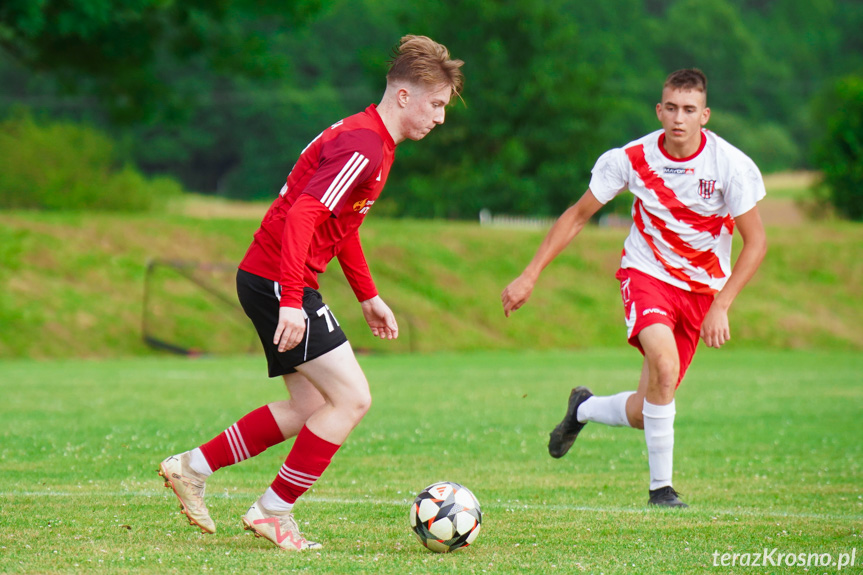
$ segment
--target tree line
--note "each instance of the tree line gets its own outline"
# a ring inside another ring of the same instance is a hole
[[[466,61],[464,97],[448,110],[447,122],[422,142],[402,144],[378,212],[395,216],[473,218],[484,208],[496,213],[556,215],[584,191],[596,156],[658,127],[654,111],[665,75],[680,67],[699,67],[708,75],[712,129],[751,155],[765,172],[821,166],[840,132],[853,171],[862,138],[858,124],[844,125],[844,118],[860,114],[856,78],[863,76],[863,4],[856,0],[607,0],[599,4],[567,0],[455,0],[450,2],[386,0],[210,0],[206,1],[122,0],[7,0],[0,5],[0,116],[25,108],[39,121],[78,121],[107,132],[117,144],[122,160],[132,162],[147,174],[173,175],[188,190],[240,199],[273,198],[301,149],[326,126],[380,99],[389,53],[404,33],[426,34],[447,45],[453,56]],[[851,99],[838,117],[830,98]],[[860,202],[852,181],[838,184]]]

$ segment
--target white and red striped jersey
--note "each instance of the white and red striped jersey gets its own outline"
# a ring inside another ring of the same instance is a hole
[[[284,186],[264,217],[260,227],[255,233],[253,241],[239,267],[248,272],[280,282],[282,306],[301,307],[303,287],[318,288],[317,274],[324,272],[332,257],[337,257],[346,276],[358,299],[362,301],[378,295],[359,242],[358,228],[383,189],[395,154],[395,144],[373,103],[364,111],[340,121],[324,131],[305,148],[290,173]]]
[[[741,151],[708,130],[703,129],[701,146],[693,156],[681,159],[670,157],[663,147],[664,131],[659,130],[619,148],[608,151],[599,158],[592,171],[590,190],[601,203],[606,203],[626,188],[635,195],[632,209],[633,225],[624,246],[621,267],[635,269],[691,292],[712,294],[722,289],[731,272],[731,253],[734,218],[751,210],[765,195],[763,179],[755,163]]]

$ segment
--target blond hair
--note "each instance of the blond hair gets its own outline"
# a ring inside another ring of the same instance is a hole
[[[407,35],[401,38],[398,48],[394,49],[387,76],[387,83],[400,80],[416,84],[423,84],[431,87],[443,85],[449,85],[452,89],[454,95],[459,95],[463,87],[464,79],[460,69],[464,62],[457,59],[451,59],[447,48],[425,36]]]

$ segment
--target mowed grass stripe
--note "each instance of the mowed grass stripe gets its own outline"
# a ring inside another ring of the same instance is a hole
[[[651,513],[655,511],[651,509],[628,507],[604,507],[557,504],[526,504],[519,502],[482,502],[481,507],[486,514],[489,510],[576,511],[594,513]],[[788,518],[837,520],[863,520],[863,514],[852,513],[837,515],[818,513],[804,513],[757,511],[749,509],[723,509],[708,507],[702,507],[696,510],[687,511],[686,514],[744,516],[770,518]],[[58,498],[81,498],[94,499],[98,498],[157,497],[163,495],[162,491],[151,490],[124,492],[99,492],[95,494],[87,492],[19,491],[0,493],[1,497]],[[303,501],[316,504],[398,507],[407,510],[413,499],[385,500],[367,498],[345,499],[305,495]],[[225,499],[247,502],[255,500],[259,494],[252,491],[240,493],[215,493],[207,495],[207,499]]]

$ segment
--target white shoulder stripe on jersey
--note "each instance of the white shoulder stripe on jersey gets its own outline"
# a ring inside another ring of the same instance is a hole
[[[348,175],[348,179],[341,185],[337,195],[329,202],[328,206],[332,211],[344,195],[352,187],[353,183],[357,177],[364,169],[369,162],[369,159],[364,159],[360,165],[356,169],[353,173]]]
[[[353,156],[345,165],[333,181],[320,201],[331,211],[333,210],[346,191],[350,188],[357,176],[359,175],[369,162],[368,158],[358,152],[354,152]]]
[[[335,207],[340,199],[349,188],[357,176],[368,163],[368,159],[356,151],[351,158],[345,165],[333,181],[321,201],[332,211]]]
[[[345,176],[353,170],[361,159],[362,155],[358,152],[354,152],[350,159],[346,163],[331,183],[327,190],[321,198],[321,202],[329,206],[329,204],[340,188],[340,184]]]

